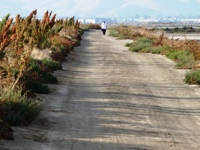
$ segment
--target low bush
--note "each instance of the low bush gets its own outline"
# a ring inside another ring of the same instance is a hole
[[[130,47],[134,45],[132,41],[131,43],[126,43],[125,45],[126,47]]]
[[[134,52],[138,52],[148,47],[151,47],[153,43],[153,41],[151,39],[147,38],[138,38],[134,43],[130,44],[130,46],[129,50]]]
[[[121,33],[114,29],[110,29],[109,32],[109,36],[117,37],[117,39],[127,39],[128,37],[128,36]]]
[[[165,54],[169,59],[177,61],[178,57],[178,55],[183,54],[183,52],[178,50],[170,50]]]
[[[6,89],[0,88],[0,100],[1,104],[0,106],[0,110],[4,112],[3,119],[3,121],[7,122],[10,125],[26,125],[30,123],[40,112],[43,104],[37,101],[26,97],[28,96],[20,94],[22,93],[21,90],[15,91],[11,89],[12,88]]]
[[[147,47],[141,50],[140,52],[146,53],[159,54],[165,54],[166,50],[167,52],[167,47],[161,46],[157,47],[151,46],[153,47]]]
[[[30,79],[28,80],[27,80],[25,85],[27,89],[31,91],[32,92],[42,94],[49,94],[50,92],[50,90],[48,86],[37,80],[34,80]]]
[[[200,69],[199,69],[197,70],[196,70],[189,72],[186,73],[185,76],[184,82],[188,84],[200,84]]]
[[[76,40],[72,37],[71,36],[65,37],[67,35],[63,36],[56,35],[56,36],[51,37],[50,40],[52,44],[51,50],[55,52],[61,52],[68,53],[72,50],[75,45],[78,45],[78,43],[75,43],[78,41],[74,41]]]
[[[58,70],[62,69],[62,66],[56,61],[48,59],[45,59],[41,61],[43,65],[44,65],[48,68],[54,70]]]
[[[176,67],[181,68],[186,68],[190,69],[195,66],[195,61],[194,57],[191,53],[187,51],[177,50],[169,50],[166,54],[166,56],[170,59],[174,60],[177,64],[176,63]]]
[[[113,29],[110,29],[109,32],[109,36],[118,37],[118,35],[121,34],[117,31]]]
[[[53,74],[52,76],[52,73],[47,72],[43,72],[40,74],[40,78],[41,77],[44,84],[57,84],[58,82],[57,76],[56,78]]]
[[[32,60],[31,63],[31,74],[32,76],[26,78],[29,80],[33,80],[31,79],[41,81],[41,83],[43,83],[48,84],[46,83],[53,84],[57,84],[58,82],[57,78],[54,76],[53,76],[51,72],[55,71],[53,70],[61,69],[61,68],[60,64],[54,61],[50,60],[44,60],[40,61],[36,60]],[[29,87],[30,89],[30,86]]]
[[[98,24],[94,24],[92,23],[88,25],[90,29],[101,29],[101,26]]]

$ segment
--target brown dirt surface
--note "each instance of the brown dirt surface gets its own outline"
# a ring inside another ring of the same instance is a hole
[[[190,86],[183,83],[183,80],[186,70],[179,70],[175,69],[175,63],[161,55],[134,53],[130,52],[124,44],[131,41],[127,40],[117,40],[113,37],[103,36],[99,30],[92,30],[89,32],[85,32],[82,38],[81,46],[75,48],[70,54],[67,63],[63,64],[63,70],[54,72],[60,81],[58,85],[50,85],[53,91],[50,95],[38,95],[41,99],[46,99],[44,109],[40,116],[29,126],[25,127],[15,127],[14,141],[0,141],[0,149],[7,150],[199,150],[200,144],[200,90],[198,86]]]

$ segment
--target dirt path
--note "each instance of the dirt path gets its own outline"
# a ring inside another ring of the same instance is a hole
[[[189,86],[183,83],[183,81],[185,71],[174,69],[174,63],[166,58],[159,55],[132,53],[128,51],[124,44],[128,41],[118,41],[110,37],[101,35],[100,31],[93,30],[84,34],[81,46],[76,48],[70,55],[68,63],[63,65],[64,70],[55,72],[60,81],[60,85],[52,85],[54,92],[50,95],[40,95],[40,97],[45,98],[47,105],[42,114],[31,126],[23,128],[15,128],[15,141],[6,141],[0,143],[0,149],[11,150],[95,150],[193,150],[199,150],[200,144],[200,88],[197,86]]]

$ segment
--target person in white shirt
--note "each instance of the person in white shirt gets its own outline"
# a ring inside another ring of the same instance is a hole
[[[104,36],[106,33],[107,25],[104,20],[103,23],[101,25],[101,30],[103,33]]]

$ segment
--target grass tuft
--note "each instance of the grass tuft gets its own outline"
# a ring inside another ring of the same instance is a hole
[[[167,50],[166,47],[162,46],[158,47],[151,46],[153,47],[147,47],[141,50],[140,52],[145,53],[159,54],[164,54],[166,51]]]
[[[56,70],[62,69],[61,65],[56,61],[48,59],[44,59],[43,61],[42,59],[42,64],[49,68],[49,69]]]
[[[166,56],[170,59],[174,60],[177,64],[176,63],[176,67],[181,68],[189,68],[189,69],[193,68],[196,63],[194,57],[191,53],[187,51],[177,50],[169,50],[166,54]]]
[[[117,31],[113,29],[110,29],[109,32],[109,36],[117,37],[117,39],[127,39],[129,37],[125,35],[121,33],[120,33]]]
[[[199,84],[200,86],[200,69],[197,70],[189,72],[186,73],[185,76],[184,82],[188,84]]]
[[[27,89],[31,91],[32,92],[42,94],[49,94],[50,92],[50,90],[48,86],[44,84],[39,81],[33,80],[29,79],[31,80],[27,80],[26,85],[25,85]]]
[[[148,47],[151,47],[153,43],[153,41],[151,39],[147,38],[138,38],[136,41],[131,44],[130,43],[127,45],[131,45],[130,46],[129,50],[134,52],[138,52]]]
[[[9,124],[10,125],[26,125],[32,122],[37,116],[40,112],[42,108],[42,104],[39,102],[35,100],[33,100],[24,95],[20,94],[22,93],[21,90],[17,91],[12,90],[11,88],[7,89],[0,88],[0,103],[1,101],[0,110],[2,110],[4,113],[3,120]]]

